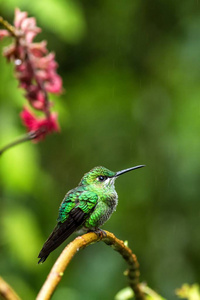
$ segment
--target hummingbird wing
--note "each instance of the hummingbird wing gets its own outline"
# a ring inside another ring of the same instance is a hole
[[[98,197],[96,193],[88,191],[75,192],[68,193],[61,204],[59,211],[58,223],[51,234],[47,240],[44,244],[42,249],[39,254],[38,258],[40,258],[39,262],[44,262],[50,253],[54,250],[62,243],[75,231],[83,224],[85,220],[91,213],[94,209],[97,203]]]

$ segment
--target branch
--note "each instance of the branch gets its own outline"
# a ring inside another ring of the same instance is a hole
[[[12,142],[11,142],[2,148],[0,150],[0,156],[7,150],[15,146],[25,142],[28,141],[32,140],[39,137],[40,135],[44,134],[45,130],[45,129],[40,128],[42,129],[39,129],[35,131],[31,131],[14,141]]]
[[[12,36],[17,37],[16,30],[14,26],[13,26],[5,20],[4,20],[2,16],[0,16],[0,24],[1,24],[9,31]]]
[[[116,238],[111,232],[105,231],[106,235],[101,234],[99,235],[93,232],[88,233],[83,235],[76,238],[70,243],[67,245],[55,263],[50,272],[36,299],[37,300],[46,300],[50,299],[53,293],[61,279],[63,275],[66,268],[73,257],[79,250],[84,248],[93,243],[100,241],[102,241],[113,248],[115,250],[120,253],[127,263],[129,267],[126,273],[129,279],[129,284],[134,292],[136,300],[145,300],[144,295],[140,287],[139,278],[140,274],[139,269],[139,265],[136,256],[132,253],[131,249],[125,246],[124,242]]]
[[[20,300],[19,296],[15,293],[11,287],[1,278],[3,277],[0,277],[0,297],[1,295],[2,299],[9,300]]]

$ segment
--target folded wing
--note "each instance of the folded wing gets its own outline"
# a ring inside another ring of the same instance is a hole
[[[64,222],[61,222],[59,218],[58,219],[58,223],[51,234],[47,240],[44,244],[38,256],[39,260],[38,263],[44,262],[47,258],[50,253],[54,250],[61,244],[75,231],[80,228],[80,227],[93,210],[97,202],[97,195],[93,193],[95,195],[91,195],[91,193],[84,192],[79,198],[79,202],[75,204],[74,208],[71,209],[67,214],[67,216]],[[64,199],[63,202],[65,205],[66,203],[70,197]],[[63,203],[62,205],[61,203],[61,209],[62,207]],[[63,213],[63,208],[62,211]]]

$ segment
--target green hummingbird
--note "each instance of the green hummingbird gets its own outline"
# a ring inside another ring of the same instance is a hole
[[[143,164],[120,171],[114,172],[102,166],[95,167],[83,176],[78,186],[67,193],[62,202],[59,209],[59,215],[57,221],[58,223],[43,246],[38,256],[39,260],[38,263],[45,261],[50,253],[54,250],[70,236],[74,232],[81,229],[86,232],[90,231],[94,231],[98,232],[101,231],[100,227],[107,221],[115,210],[118,202],[118,196],[115,190],[115,179],[119,176],[127,172],[143,167],[145,166]]]

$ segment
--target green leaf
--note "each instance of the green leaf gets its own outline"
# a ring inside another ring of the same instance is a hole
[[[115,297],[115,300],[124,300],[133,299],[134,294],[132,289],[129,287],[127,287],[123,289],[118,292]]]
[[[145,300],[165,300],[164,298],[159,295],[153,290],[143,283],[141,283],[140,286],[142,291],[144,292],[145,296]],[[134,293],[132,289],[130,287],[126,287],[117,293],[115,297],[115,300],[122,300],[135,299],[134,297]]]
[[[198,284],[188,285],[190,284],[183,284],[181,288],[176,290],[176,293],[179,298],[182,298],[190,300],[200,300],[200,288]]]

